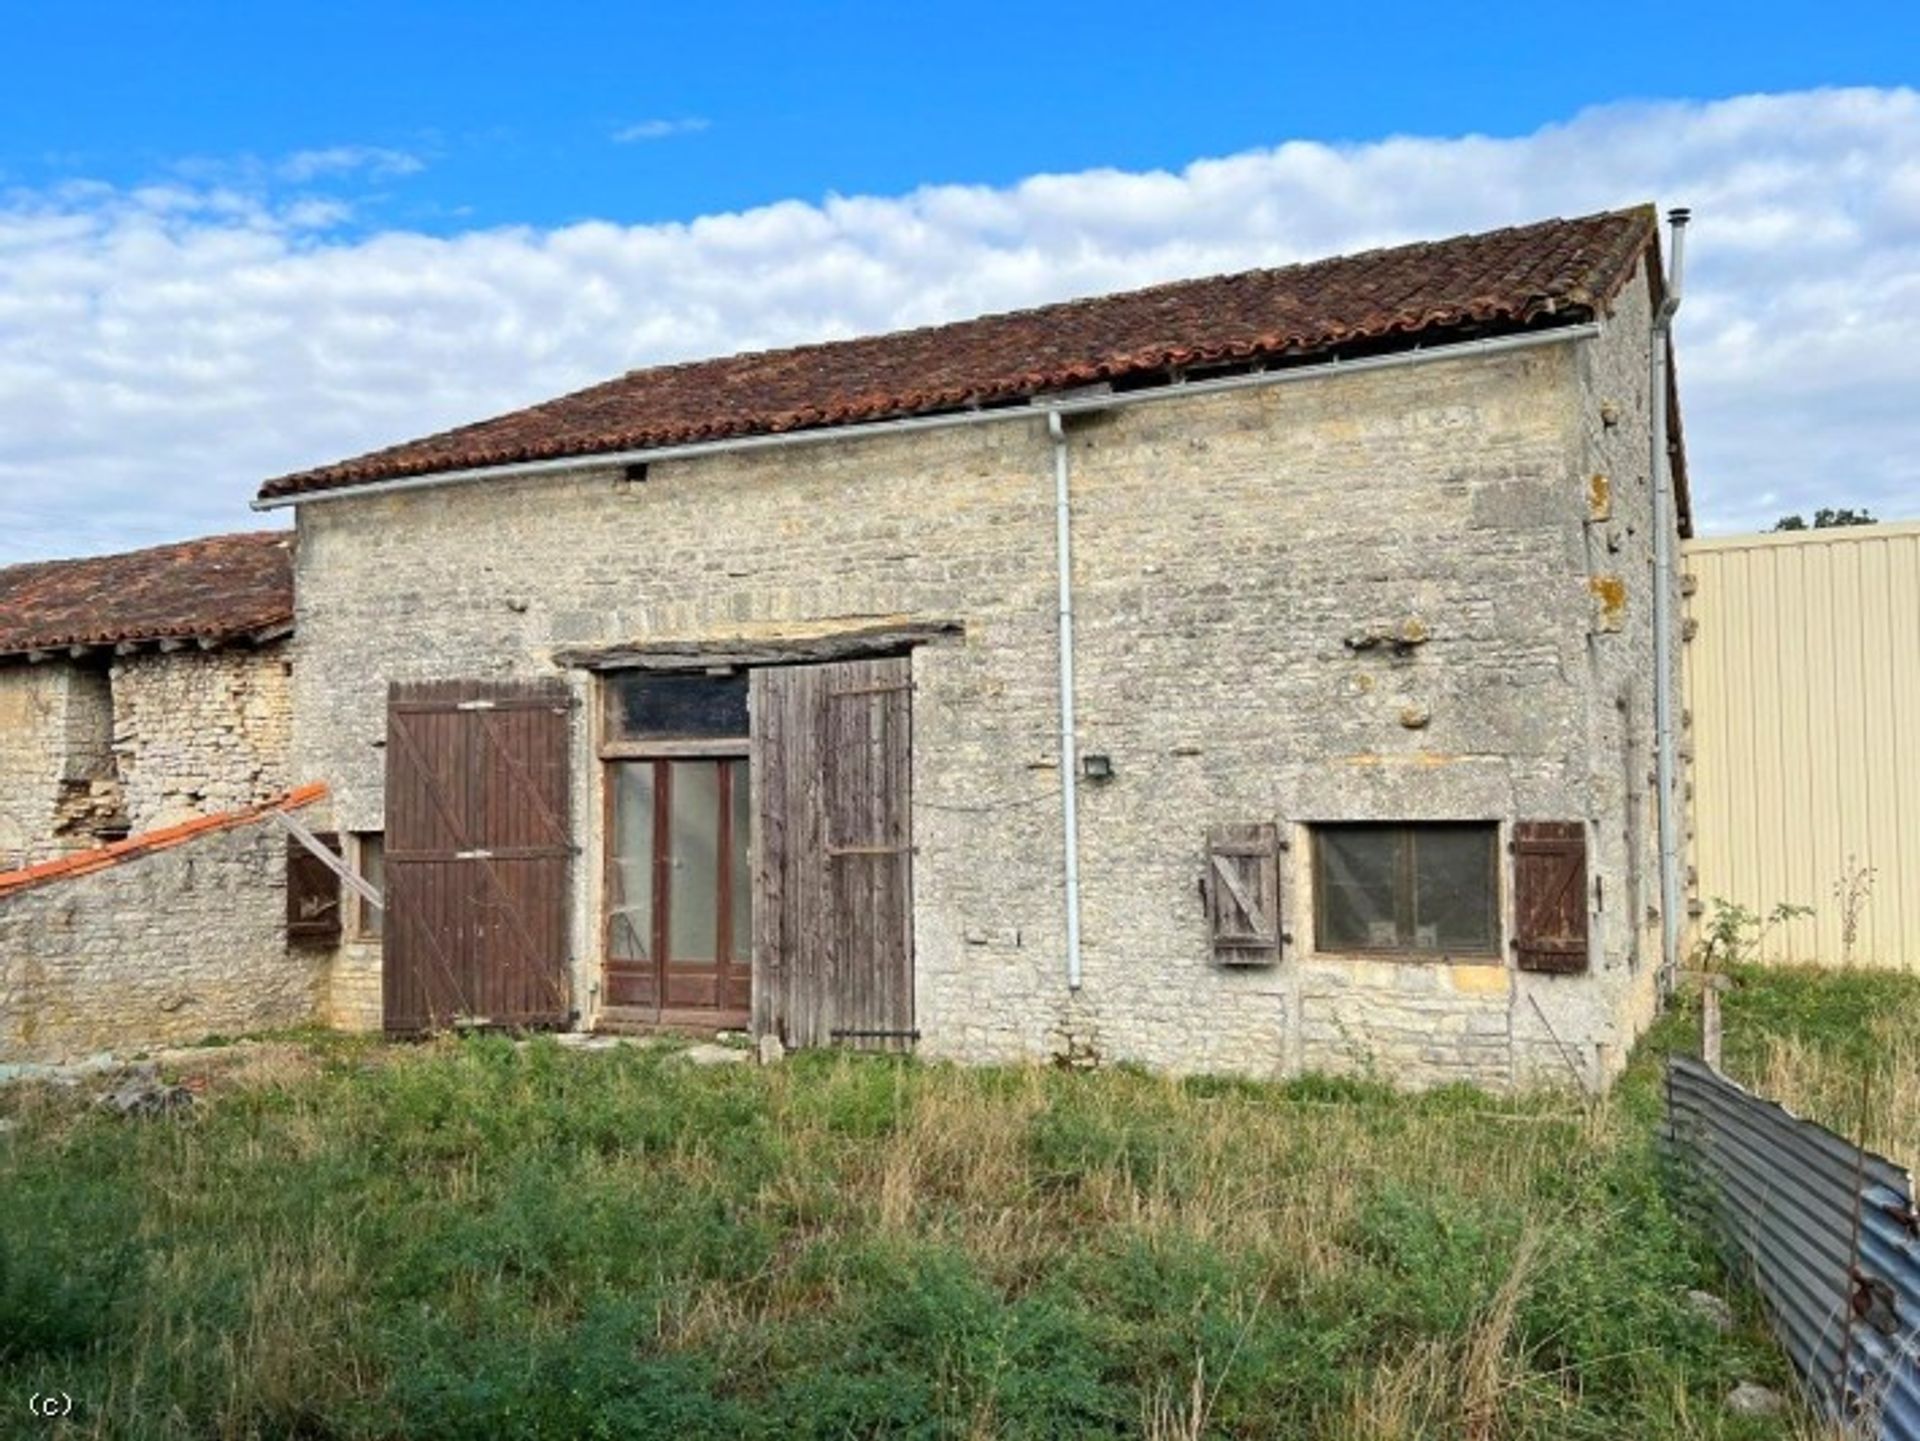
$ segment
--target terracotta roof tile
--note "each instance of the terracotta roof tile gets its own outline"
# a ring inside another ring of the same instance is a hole
[[[82,851],[17,870],[0,873],[0,901],[18,892],[60,879],[88,874],[182,844],[202,834],[233,829],[276,811],[299,809],[318,801],[328,793],[323,783],[310,783],[255,806],[195,818],[179,824],[145,832],[111,844]]]
[[[0,570],[0,656],[72,646],[169,639],[226,640],[290,625],[293,617],[292,535],[284,530],[213,537],[117,555],[19,565]]]
[[[263,501],[436,472],[836,426],[1023,400],[1045,391],[1211,364],[1296,356],[1343,346],[1389,344],[1440,333],[1513,329],[1586,319],[1604,311],[1657,235],[1654,211],[1648,206],[1265,270],[1190,281],[892,334],[645,369],[549,402],[347,461],[270,480],[259,492]]]

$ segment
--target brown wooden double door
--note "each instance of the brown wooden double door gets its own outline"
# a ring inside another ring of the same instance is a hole
[[[388,706],[384,893],[386,898],[382,981],[384,1024],[389,1031],[416,1032],[460,1024],[562,1026],[571,1018],[567,894],[571,855],[568,772],[571,699],[563,682],[394,684]]]

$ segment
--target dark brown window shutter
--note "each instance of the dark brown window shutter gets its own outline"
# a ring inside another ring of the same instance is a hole
[[[1587,840],[1585,823],[1528,821],[1515,823],[1513,848],[1516,930],[1513,942],[1519,970],[1573,975],[1588,970]]]
[[[289,836],[287,845],[287,937],[290,944],[324,946],[338,944],[342,933],[340,878],[297,839]],[[323,833],[315,837],[336,855],[342,854],[338,834]]]
[[[1279,829],[1273,822],[1215,827],[1208,831],[1206,869],[1203,882],[1215,963],[1240,966],[1270,965],[1278,962],[1282,940],[1278,869]]]

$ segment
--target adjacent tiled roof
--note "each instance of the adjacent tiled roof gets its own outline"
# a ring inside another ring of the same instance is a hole
[[[893,334],[646,369],[540,405],[350,460],[268,481],[259,494],[269,500],[437,472],[826,427],[1022,401],[1038,393],[1105,381],[1120,382],[1186,367],[1308,355],[1335,347],[1378,345],[1441,333],[1512,329],[1589,319],[1606,309],[1658,232],[1649,206],[1241,274],[1188,281]]]
[[[219,536],[127,553],[83,559],[23,564],[0,570],[0,656],[72,646],[175,639],[221,641],[268,632],[291,623],[293,616],[292,533],[277,531]]]
[[[300,809],[325,797],[328,788],[323,783],[311,783],[259,804],[246,808],[197,817],[182,823],[138,834],[108,845],[91,848],[14,871],[0,872],[0,901],[18,892],[57,880],[92,873],[161,850],[170,849],[202,835],[234,829],[264,817],[273,812]]]

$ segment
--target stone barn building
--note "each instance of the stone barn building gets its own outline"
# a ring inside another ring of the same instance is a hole
[[[291,723],[290,637],[293,615],[291,535],[285,531],[215,537],[125,554],[0,568],[0,873],[257,801],[286,790]]]
[[[1652,1012],[1662,966],[1655,767],[1657,488],[1671,456],[1671,532],[1688,526],[1655,215],[1636,209],[1050,306],[895,334],[641,370],[522,411],[265,484],[258,505],[298,514],[292,773],[330,788],[311,813],[384,888],[385,911],[355,903],[331,960],[330,1007],[340,1020],[404,1032],[465,1021],[600,1028],[701,1027],[981,1061],[1060,1056],[1256,1074],[1357,1069],[1406,1084],[1600,1082]]]
[[[314,787],[287,794],[291,723],[290,636],[293,614],[291,535],[284,532],[217,537],[108,557],[0,569],[0,1063],[49,1060],[310,1021],[323,1001],[326,970],[313,955],[289,946],[285,911],[286,837],[269,817],[317,800]]]

